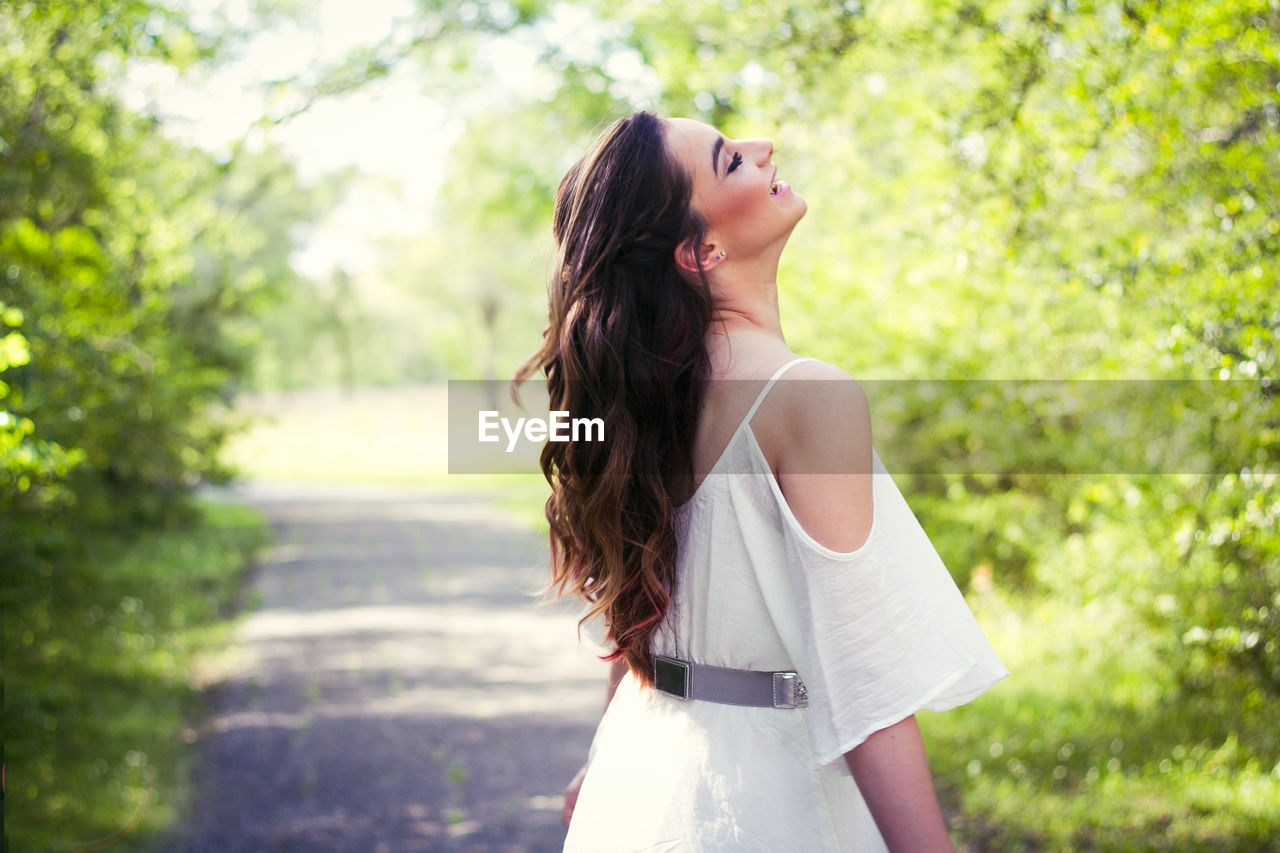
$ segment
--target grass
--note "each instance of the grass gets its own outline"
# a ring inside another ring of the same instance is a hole
[[[357,388],[348,393],[334,388],[241,395],[232,416],[249,422],[249,429],[235,435],[228,443],[223,458],[246,476],[268,480],[379,483],[412,486],[442,493],[483,495],[534,526],[543,526],[542,506],[550,491],[541,474],[449,474],[448,458],[447,389],[442,385],[413,385],[387,388]]]
[[[1189,702],[1164,663],[1160,639],[1132,620],[1122,602],[1102,599],[1074,608],[1050,599],[1008,599],[995,595],[971,600],[988,636],[1013,674],[971,705],[920,719],[940,793],[955,815],[952,834],[963,849],[987,851],[1087,850],[1136,851],[1163,849],[1218,851],[1273,851],[1280,842],[1280,767],[1274,759],[1275,712]]]
[[[149,851],[155,849],[193,808],[191,748],[199,739],[200,693],[233,626],[229,613],[253,552],[268,542],[269,530],[259,515],[243,507],[201,501],[199,522],[185,529],[150,532],[134,537],[111,533],[94,534],[87,548],[89,564],[58,566],[58,576],[42,589],[6,590],[6,834],[12,850],[81,851],[104,849]]]
[[[447,392],[443,386],[420,385],[397,388],[357,388],[349,394],[335,388],[242,395],[237,401],[235,417],[250,419],[250,429],[232,437],[222,457],[251,476],[269,479],[381,482],[420,485],[438,488],[464,486],[468,477],[448,477],[447,440]]]

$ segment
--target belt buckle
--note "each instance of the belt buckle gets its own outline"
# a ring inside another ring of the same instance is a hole
[[[806,687],[794,671],[773,672],[773,707],[783,709],[805,708],[808,704]]]
[[[660,656],[654,656],[654,675],[655,687],[659,690],[681,700],[688,700],[690,692],[690,667],[688,663],[676,659]]]

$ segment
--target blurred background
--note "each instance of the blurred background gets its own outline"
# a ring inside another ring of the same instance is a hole
[[[55,835],[146,849],[196,808],[174,780],[157,802],[146,779],[184,780],[212,655],[229,642],[247,570],[272,534],[251,505],[209,498],[209,488],[244,480],[401,483],[446,494],[484,492],[542,536],[540,477],[449,477],[445,455],[446,379],[505,379],[537,346],[545,320],[550,208],[558,180],[604,123],[640,107],[710,121],[732,136],[772,138],[780,173],[810,204],[783,260],[779,294],[789,345],[867,379],[1247,380],[1236,411],[1226,411],[1206,447],[1230,447],[1211,473],[1118,474],[1077,458],[1066,474],[1018,473],[1019,438],[1034,434],[1037,460],[1072,423],[1065,414],[1011,399],[1008,418],[939,418],[926,397],[872,409],[881,455],[916,473],[897,479],[1013,675],[975,704],[921,721],[956,843],[967,850],[1280,850],[1280,403],[1275,390],[1280,303],[1280,5],[1273,0],[1090,3],[1071,0],[725,0],[716,4],[665,0],[238,0],[22,0],[0,4],[0,533],[4,613],[6,832],[17,850],[41,849]],[[1006,472],[928,475],[929,459],[962,461],[995,446],[1015,455]],[[167,733],[144,751],[133,745],[147,732]],[[1178,413],[1150,410],[1154,430]]]

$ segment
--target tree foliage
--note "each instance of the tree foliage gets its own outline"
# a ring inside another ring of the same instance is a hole
[[[53,733],[59,722],[87,717],[69,712],[93,704],[57,671],[76,671],[90,651],[77,644],[100,609],[93,592],[122,582],[103,578],[102,543],[131,540],[147,529],[191,520],[193,486],[231,476],[217,454],[232,425],[222,414],[249,368],[258,313],[298,279],[289,266],[294,227],[317,214],[290,163],[276,150],[238,147],[224,160],[171,139],[158,119],[127,107],[119,91],[125,73],[138,58],[182,68],[211,59],[219,39],[194,32],[169,3],[83,1],[0,4],[0,556],[7,686],[6,730],[23,818],[14,839],[48,838],[98,828],[86,814],[117,828],[119,821],[80,802],[73,793],[82,780],[68,778],[58,760],[69,744],[84,744],[86,731]]]
[[[1209,469],[1172,459],[1165,475],[1212,470],[1214,475],[1139,477],[1116,489],[1117,472],[1136,470],[1114,460],[1066,456],[1071,421],[1017,399],[980,417],[941,418],[936,402],[905,383],[884,400],[893,454],[904,470],[927,471],[937,458],[974,475],[914,479],[923,513],[930,516],[961,579],[984,563],[1008,581],[1066,591],[1045,574],[1058,549],[1083,537],[1125,534],[1150,554],[1150,571],[1136,574],[1117,555],[1088,569],[1108,592],[1132,599],[1167,639],[1191,688],[1218,686],[1228,695],[1280,698],[1280,564],[1276,549],[1280,400],[1276,393],[1280,211],[1280,10],[1266,2],[1097,3],[1056,2],[953,2],[712,5],[600,4],[597,14],[631,24],[627,39],[659,73],[667,112],[698,114],[739,136],[776,132],[779,164],[812,205],[784,262],[783,311],[795,344],[868,378],[971,379],[1247,379],[1252,390],[1213,427],[1235,430]],[[1154,425],[1178,424],[1177,399],[1153,397],[1132,404]],[[1005,449],[1009,476],[982,475],[982,452]],[[1108,476],[1065,479],[1034,475],[1058,455],[1070,472]],[[1118,493],[1157,509],[1150,515],[1098,496]]]
[[[577,4],[598,22],[599,59],[583,61],[571,42],[547,41],[540,62],[563,72],[545,111],[575,102],[590,126],[639,106],[703,118],[734,136],[771,135],[781,172],[811,203],[782,263],[782,316],[793,347],[831,360],[866,379],[1116,380],[1178,380],[1199,382],[1222,412],[1185,411],[1188,398],[1152,393],[1095,400],[1164,431],[1196,416],[1186,459],[1168,458],[1156,473],[1115,454],[1115,445],[1077,446],[1074,415],[1016,393],[991,401],[983,413],[949,412],[923,383],[899,383],[873,401],[881,443],[961,583],[977,570],[1001,583],[1080,602],[1114,598],[1155,632],[1187,701],[1231,708],[1267,762],[1280,759],[1280,742],[1266,733],[1266,710],[1280,697],[1279,398],[1276,394],[1280,210],[1280,8],[1257,0],[1097,3],[1068,0],[924,0],[902,3],[664,3],[624,0]],[[538,144],[495,152],[468,151],[459,162],[486,172],[487,187],[472,208],[488,227],[528,208],[526,174],[557,156]],[[654,101],[629,104],[618,94],[637,78],[635,58],[659,82]],[[543,281],[526,279],[507,286],[538,297]],[[983,466],[996,451],[1001,470]]]
[[[0,11],[0,26],[7,35],[0,73],[0,152],[5,160],[0,186],[0,258],[5,300],[20,322],[26,353],[5,365],[8,417],[23,425],[20,445],[29,456],[63,447],[80,465],[46,468],[44,477],[61,481],[80,521],[156,521],[181,511],[180,496],[199,480],[219,481],[227,476],[216,455],[227,429],[209,409],[228,402],[248,363],[253,317],[289,280],[290,228],[313,214],[288,162],[274,152],[245,152],[225,162],[170,140],[155,120],[127,109],[114,92],[129,60],[142,55],[184,66],[203,55],[202,41],[165,7],[141,3],[19,4]],[[18,479],[3,494],[8,511],[41,508],[41,484]]]
[[[528,110],[480,118],[453,158],[454,192],[417,268],[449,263],[457,274],[433,278],[432,298],[451,293],[455,321],[477,329],[483,303],[522,304],[540,299],[544,277],[519,264],[504,266],[476,245],[515,244],[509,234],[547,230],[545,199],[587,130],[636,106],[701,117],[738,136],[773,135],[780,169],[811,203],[782,265],[782,312],[794,344],[869,379],[973,379],[1243,380],[1244,397],[1212,389],[1199,398],[1227,408],[1218,419],[1199,412],[1187,459],[1165,458],[1162,477],[1146,477],[1110,444],[1079,447],[1076,415],[1006,388],[981,411],[948,410],[920,383],[880,383],[883,436],[960,580],[984,566],[1007,584],[1067,594],[1058,556],[1084,540],[1115,541],[1118,530],[1141,542],[1150,570],[1093,565],[1087,588],[1122,595],[1167,638],[1190,686],[1203,687],[1205,671],[1251,695],[1280,697],[1279,565],[1274,548],[1280,397],[1276,396],[1280,219],[1280,11],[1267,1],[1094,3],[1052,0],[678,4],[625,0],[574,6],[594,26],[590,49],[570,33],[556,8],[528,9],[527,30],[541,39],[538,70],[556,69],[559,88]],[[1167,430],[1186,420],[1187,397],[1138,391],[1097,402]],[[625,95],[646,73],[657,82],[652,102],[630,103]],[[484,376],[477,350],[451,362]],[[939,459],[968,475],[927,476]],[[997,451],[1002,475],[983,466]]]

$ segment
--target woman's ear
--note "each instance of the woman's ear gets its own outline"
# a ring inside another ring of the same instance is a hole
[[[675,260],[678,268],[687,273],[694,274],[698,272],[698,259],[701,259],[701,266],[704,271],[711,269],[727,258],[727,252],[710,243],[703,243],[695,250],[693,240],[685,240],[680,243],[675,250]]]

